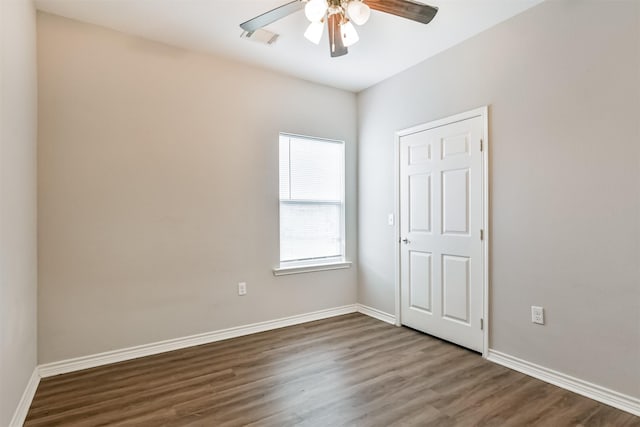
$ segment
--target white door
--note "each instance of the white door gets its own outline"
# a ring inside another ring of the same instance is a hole
[[[408,326],[477,351],[483,352],[483,306],[484,270],[482,233],[483,221],[483,156],[482,150],[483,117],[479,116],[402,135],[399,140],[400,158],[400,291],[401,323]]]

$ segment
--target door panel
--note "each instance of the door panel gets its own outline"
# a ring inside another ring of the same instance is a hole
[[[442,234],[469,234],[469,169],[460,169],[443,171],[441,180],[442,186]]]
[[[431,232],[431,179],[430,174],[424,174],[417,174],[409,176],[409,227],[412,232]]]
[[[466,133],[461,134],[457,135],[456,134],[442,138],[441,141],[442,146],[441,150],[442,156],[441,158],[444,159],[459,155],[469,155],[469,142],[468,137],[470,136]]]
[[[411,309],[423,310],[427,312],[431,313],[431,291],[432,285],[431,281],[432,261],[432,257],[430,253],[414,251],[409,251],[410,274],[409,278],[410,296],[409,304]]]
[[[442,255],[442,276],[443,298],[443,318],[469,323],[469,302],[470,298],[469,291],[469,258],[449,255]]]
[[[423,164],[427,162],[431,159],[431,152],[429,144],[419,144],[409,145],[409,165],[416,165]]]
[[[400,137],[400,230],[402,240],[400,256],[400,291],[401,323],[478,351],[483,350],[483,337],[481,326],[483,307],[484,256],[480,232],[483,222],[483,165],[480,141],[484,131],[482,117],[478,117],[424,130]]]

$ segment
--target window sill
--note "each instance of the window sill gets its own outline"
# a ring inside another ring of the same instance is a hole
[[[279,276],[312,272],[342,269],[350,268],[353,262],[347,261],[340,261],[338,262],[325,263],[317,264],[310,264],[306,265],[277,267],[273,269],[274,276]]]

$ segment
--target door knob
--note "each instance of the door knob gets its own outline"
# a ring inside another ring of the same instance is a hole
[[[404,244],[408,244],[411,242],[406,238],[402,239],[402,242],[406,243]]]

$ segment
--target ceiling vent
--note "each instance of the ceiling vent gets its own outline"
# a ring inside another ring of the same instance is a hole
[[[279,36],[279,34],[274,33],[270,31],[263,29],[258,29],[251,32],[243,31],[240,38],[245,38],[262,44],[271,45],[275,43]]]

